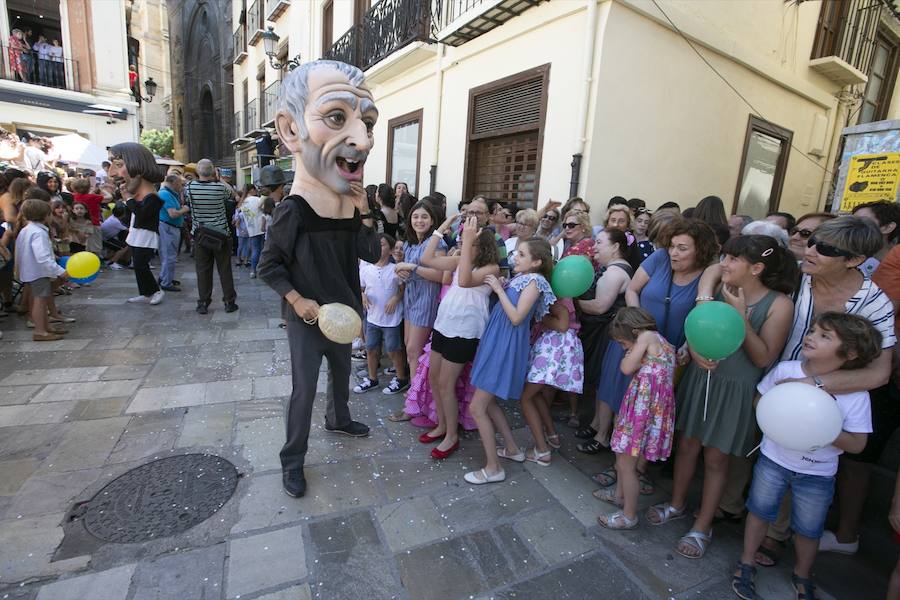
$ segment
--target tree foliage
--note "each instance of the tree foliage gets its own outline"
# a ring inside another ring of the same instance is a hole
[[[147,129],[142,132],[140,138],[140,142],[154,154],[164,158],[172,158],[174,151],[174,137],[173,130],[169,128],[163,130]]]

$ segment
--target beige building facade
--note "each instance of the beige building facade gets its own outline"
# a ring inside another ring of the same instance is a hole
[[[477,193],[529,207],[581,195],[600,213],[611,196],[640,197],[653,207],[672,200],[687,208],[706,195],[719,195],[734,212],[759,216],[777,208],[797,214],[824,209],[830,201],[843,127],[858,122],[900,118],[900,95],[895,90],[900,32],[896,9],[883,0],[784,2],[780,0],[709,1],[673,0],[382,0],[371,5],[365,0],[273,0],[246,31],[246,46],[235,45],[235,106],[244,110],[234,144],[244,179],[249,176],[257,139],[271,133],[271,100],[266,96],[284,73],[272,68],[264,53],[264,30],[271,25],[280,37],[279,56],[300,54],[303,61],[327,56],[363,67],[380,111],[375,147],[365,167],[366,184],[405,181],[418,197],[435,190],[446,194],[449,205]],[[252,11],[235,1],[234,23]]]
[[[126,13],[128,26],[129,62],[136,67],[138,86],[138,90],[143,98],[148,98],[145,81],[152,79],[157,85],[155,97],[149,102],[142,99],[138,111],[142,129],[164,130],[172,127],[171,80],[168,17],[166,0],[129,0]]]
[[[98,0],[0,0],[0,127],[21,135],[26,132],[43,136],[53,136],[78,133],[101,148],[125,141],[137,141],[139,134],[139,115],[128,85],[128,52],[125,2]],[[20,46],[9,51],[13,30],[22,31],[31,48],[43,39],[57,47],[56,53],[42,53],[35,49],[22,51]]]

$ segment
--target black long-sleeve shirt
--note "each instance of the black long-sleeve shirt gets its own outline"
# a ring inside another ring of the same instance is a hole
[[[380,240],[374,230],[362,224],[358,210],[350,219],[333,219],[320,217],[300,195],[293,195],[285,198],[274,210],[272,223],[268,226],[267,237],[257,269],[259,277],[283,297],[292,290],[296,290],[302,297],[314,300],[320,305],[335,302],[346,304],[362,314],[358,261],[376,262],[381,256]],[[288,320],[299,320],[291,305],[283,298],[281,315]]]

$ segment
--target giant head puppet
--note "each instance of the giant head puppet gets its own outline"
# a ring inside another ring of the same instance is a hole
[[[351,186],[358,188],[362,185],[364,165],[373,144],[373,131],[378,115],[371,93],[365,85],[363,73],[356,67],[336,61],[321,60],[306,63],[290,72],[283,81],[278,95],[275,125],[281,142],[290,150],[295,160],[296,170],[291,192],[308,198],[338,198],[352,195]]]

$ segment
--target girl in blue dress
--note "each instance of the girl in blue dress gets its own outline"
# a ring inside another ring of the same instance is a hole
[[[519,399],[523,390],[529,363],[531,324],[545,316],[556,299],[548,282],[553,268],[552,248],[547,241],[539,238],[532,238],[517,247],[513,279],[504,288],[501,280],[493,276],[486,276],[485,281],[498,296],[499,301],[494,307],[480,342],[471,373],[471,381],[476,391],[470,406],[470,413],[476,422],[486,455],[485,468],[465,474],[467,483],[476,485],[504,481],[505,473],[499,462],[500,457],[524,463],[525,455],[517,446],[503,411],[495,401],[496,397],[511,400]],[[495,427],[499,430],[507,447],[495,447]]]

